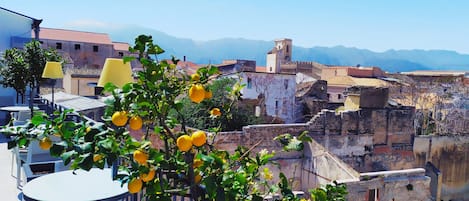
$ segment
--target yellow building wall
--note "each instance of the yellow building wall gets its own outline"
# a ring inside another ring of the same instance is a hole
[[[360,96],[358,95],[348,95],[344,103],[345,110],[358,110],[360,107]]]
[[[78,77],[64,76],[63,83],[64,89],[66,93],[83,96],[94,96],[94,87],[87,84],[91,83],[97,83],[99,78],[99,77],[94,78],[92,77]]]

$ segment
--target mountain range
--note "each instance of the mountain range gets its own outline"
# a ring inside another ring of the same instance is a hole
[[[297,61],[312,61],[327,65],[368,66],[377,66],[388,72],[403,72],[419,70],[450,70],[469,71],[469,55],[447,50],[390,50],[383,52],[374,52],[369,50],[350,47],[339,46],[331,47],[315,47],[309,48],[294,46],[292,52],[292,60]],[[225,59],[242,59],[255,60],[258,66],[265,66],[266,60],[266,53],[272,49],[274,45],[274,41],[252,40],[240,38],[228,38],[206,41],[196,41],[189,39],[175,37],[154,29],[135,26],[111,27],[99,27],[81,26],[73,29],[87,31],[108,33],[113,41],[126,42],[133,44],[136,36],[141,34],[152,35],[154,41],[166,51],[161,57],[168,58],[173,55],[181,59],[185,56],[187,60],[199,64],[216,64],[220,63]]]

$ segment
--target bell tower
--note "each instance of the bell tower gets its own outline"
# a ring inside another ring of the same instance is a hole
[[[275,42],[275,46],[272,50],[267,53],[266,72],[273,73],[279,73],[281,70],[281,64],[283,64],[291,61],[292,53],[292,40],[287,38],[282,38],[284,39],[278,39],[273,42]]]

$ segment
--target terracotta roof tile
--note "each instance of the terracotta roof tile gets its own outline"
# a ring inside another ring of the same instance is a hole
[[[256,66],[256,67],[255,71],[258,72],[266,72],[266,67],[264,66]]]
[[[71,30],[60,29],[46,28],[41,28],[39,36],[40,39],[58,40],[65,41],[72,41],[89,43],[104,44],[112,44],[112,43],[108,34],[100,33],[87,32]]]
[[[114,46],[114,50],[127,51],[128,51],[130,46],[129,45],[128,43],[118,42],[112,42],[113,46]]]

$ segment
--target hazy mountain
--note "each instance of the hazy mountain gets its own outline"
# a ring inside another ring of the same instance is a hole
[[[392,72],[400,72],[418,70],[462,70],[469,71],[469,55],[464,54],[460,54],[454,51],[440,50],[390,50],[383,52],[375,52],[364,49],[353,48],[341,46],[329,47],[317,47],[307,48],[294,46],[293,51],[293,60],[300,61],[313,61],[324,64],[333,65],[345,65],[378,66],[387,71]],[[173,55],[181,59],[186,56],[187,60],[200,64],[216,64],[225,59],[245,59],[256,60],[258,66],[265,66],[266,58],[266,54],[274,45],[274,41],[251,40],[239,38],[228,38],[206,41],[196,41],[188,39],[174,37],[157,30],[135,26],[128,26],[117,28],[75,27],[75,29],[98,32],[108,33],[113,41],[127,42],[132,45],[136,36],[140,34],[152,35],[155,42],[167,51],[162,57],[169,57]],[[293,38],[293,45],[295,41]]]

